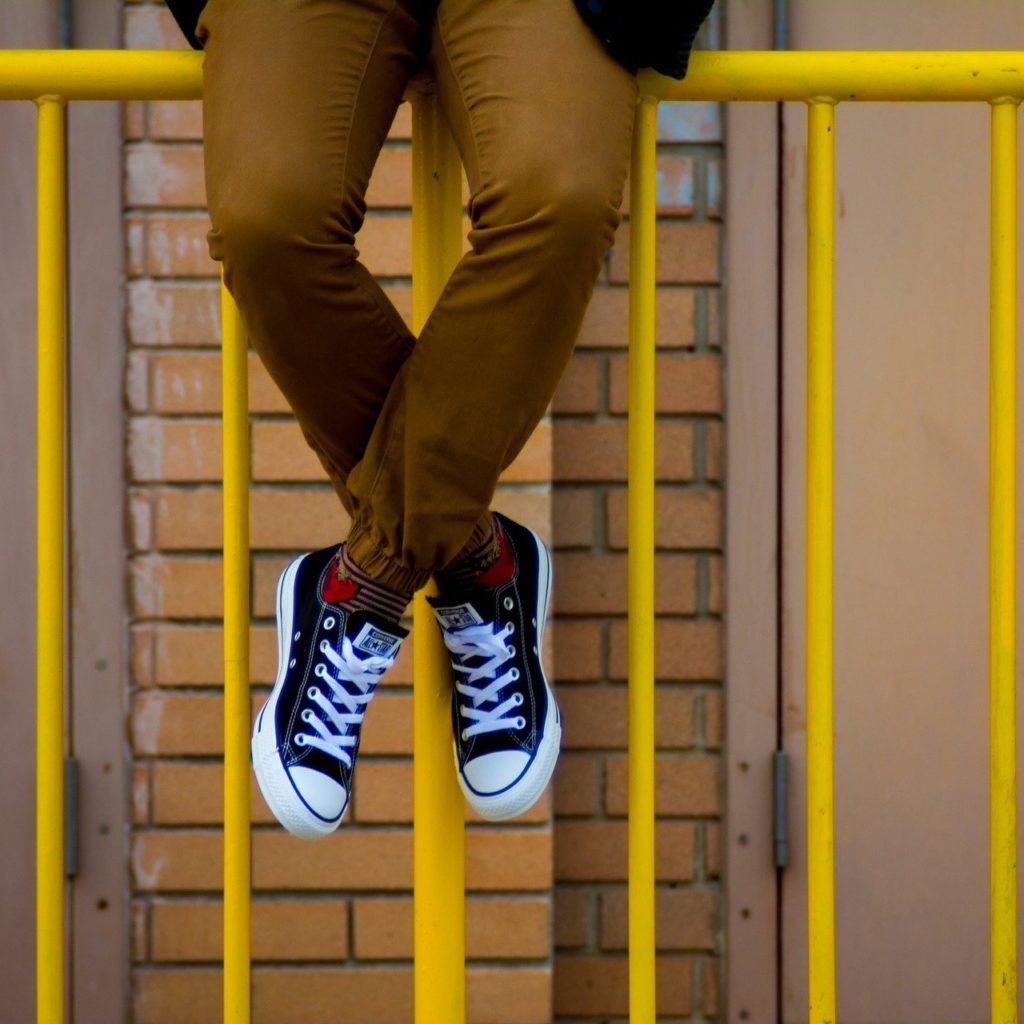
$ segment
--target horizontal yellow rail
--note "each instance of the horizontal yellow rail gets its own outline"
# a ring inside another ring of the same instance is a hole
[[[640,76],[642,94],[661,100],[763,101],[808,101],[818,99],[873,101],[988,101],[1004,97],[1024,99],[1024,53],[1017,51],[798,51],[782,52],[734,51],[694,53],[686,80],[678,82],[644,70]],[[0,99],[33,99],[55,93],[70,100],[187,99],[201,96],[201,54],[187,51],[71,50],[11,50],[0,52]]]

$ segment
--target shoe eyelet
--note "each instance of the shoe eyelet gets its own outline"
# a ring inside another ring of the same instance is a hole
[[[516,653],[516,649],[514,645],[506,645],[506,651],[510,656],[514,656]]]
[[[301,633],[302,632],[296,631],[293,638],[294,641],[298,641],[300,639]]]
[[[317,664],[314,670],[314,675],[322,679],[328,679],[328,674],[326,668],[323,663],[317,663]]]
[[[538,654],[538,650],[536,646],[534,645],[532,649],[532,652],[536,655]]]
[[[536,628],[537,623],[536,618],[531,618],[531,625]]]
[[[469,738],[466,730],[462,730],[461,734],[460,734],[462,742],[466,742]]]
[[[322,640],[319,645],[320,652],[326,652],[330,646],[327,640]]]
[[[521,730],[525,728],[526,724],[526,719],[520,716],[516,719],[515,726],[516,730]]]
[[[514,680],[518,680],[520,675],[518,668],[513,668],[510,673],[510,679]]]
[[[517,691],[513,696],[514,706],[520,706],[524,703],[524,698],[522,694]]]
[[[297,661],[296,659],[292,659],[289,664],[289,668],[294,668],[296,665]]]
[[[328,630],[333,629],[336,623],[336,619],[333,616],[329,616],[323,620],[323,628]]]
[[[301,714],[301,720],[305,722],[310,723],[313,719],[313,712],[309,709],[305,709]]]
[[[294,746],[302,747],[306,745],[306,735],[303,733],[296,733],[293,739]]]
[[[503,607],[507,610],[512,610],[514,607],[514,603],[511,597],[505,596],[503,603]]]
[[[319,688],[315,686],[312,686],[307,689],[306,693],[308,698],[312,699],[316,699],[320,696],[320,692]]]

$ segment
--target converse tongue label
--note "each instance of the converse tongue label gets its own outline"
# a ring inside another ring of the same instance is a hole
[[[367,622],[360,630],[353,642],[353,647],[371,655],[383,657],[394,657],[401,641],[399,637],[394,636]]]
[[[463,604],[442,608],[435,608],[435,614],[444,626],[450,629],[457,629],[468,625],[481,624],[484,620],[468,602]]]

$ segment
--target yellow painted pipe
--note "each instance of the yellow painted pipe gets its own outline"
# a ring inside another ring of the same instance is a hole
[[[686,79],[681,83],[646,70],[640,73],[640,88],[664,100],[767,101],[812,101],[817,98],[866,101],[986,101],[1003,96],[1024,97],[1024,51],[704,51],[694,52]]]
[[[424,590],[414,600],[414,1015],[416,1024],[465,1024],[465,870],[464,803],[454,772],[450,702],[452,689],[449,662]],[[461,166],[456,149],[432,95],[415,95],[413,105],[413,321],[418,334],[462,251],[461,202]]]
[[[58,94],[67,100],[198,99],[202,93],[202,53],[185,50],[103,50],[76,49],[72,50],[0,50],[0,99],[32,99],[45,94]]]
[[[66,196],[66,146],[65,103],[56,97],[44,97],[37,104],[37,551],[36,654],[36,902],[37,1024],[64,1024],[64,840],[63,827],[65,571],[66,567],[65,492],[65,438]]]
[[[686,80],[678,82],[647,70],[640,73],[641,93],[663,100],[770,101],[778,100],[809,101],[817,97],[866,101],[990,101],[1003,97],[1024,98],[1024,54],[1020,51],[698,51],[693,55]],[[201,97],[201,54],[187,51],[149,50],[8,50],[0,53],[0,99],[32,99],[55,92],[68,99],[193,99]]]
[[[222,283],[221,289],[223,462],[224,711],[224,815],[223,996],[224,1020],[233,1024],[247,1024],[250,1018],[250,932],[251,928],[249,739],[250,725],[249,620],[249,470],[247,339],[237,307]]]
[[[807,206],[807,392],[806,513],[807,517],[806,582],[807,764],[808,967],[810,1024],[834,1024],[836,1017],[835,968],[833,732],[833,291],[834,265],[834,106],[828,101],[811,102],[808,109]]]
[[[634,130],[631,173],[628,395],[628,562],[627,585],[628,619],[628,880],[629,999],[630,1024],[654,1024],[656,1015],[655,868],[655,646],[654,594],[655,576],[655,462],[656,132],[657,100],[644,95],[638,105]]]
[[[990,761],[990,919],[991,1021],[995,1024],[1017,1024],[1016,746],[1015,693],[1015,497],[1016,273],[1017,101],[1007,99],[991,105],[990,335],[989,512],[989,671]]]

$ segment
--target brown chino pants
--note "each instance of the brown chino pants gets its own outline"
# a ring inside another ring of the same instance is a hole
[[[387,586],[409,592],[490,534],[489,507],[500,471],[516,456],[543,414],[569,357],[602,260],[612,241],[625,178],[636,93],[635,77],[612,61],[579,18],[571,0],[442,0],[422,25],[404,0],[209,0],[198,29],[204,44],[204,117],[211,256],[223,261],[226,284],[237,302],[254,346],[290,404],[352,518],[347,548],[358,565]],[[358,258],[354,243],[365,214],[364,192],[408,79],[426,61],[465,165],[470,188],[471,250],[460,262],[417,340]]]

